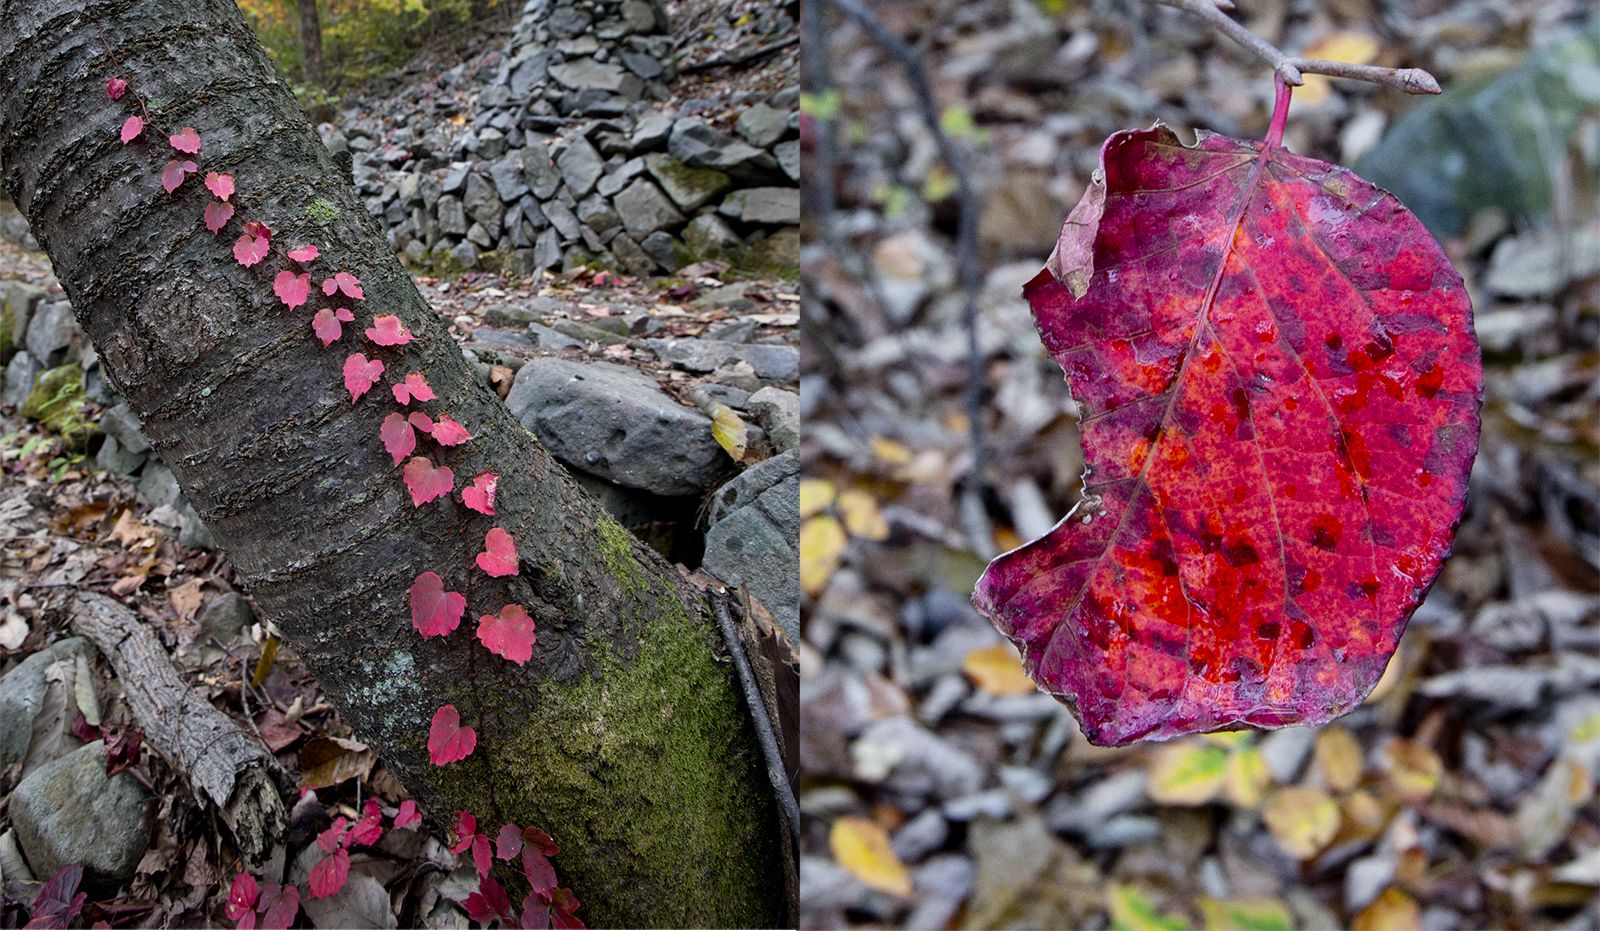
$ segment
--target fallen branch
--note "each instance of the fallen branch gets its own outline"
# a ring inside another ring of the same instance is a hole
[[[1156,0],[1161,4],[1189,12],[1201,18],[1209,27],[1233,40],[1270,65],[1290,85],[1299,86],[1304,83],[1303,73],[1313,73],[1333,77],[1365,81],[1391,87],[1410,94],[1437,94],[1442,91],[1436,79],[1426,70],[1415,68],[1397,69],[1289,56],[1224,13],[1234,8],[1232,0]]]
[[[180,678],[162,645],[130,610],[108,597],[82,592],[71,601],[72,627],[91,640],[109,661],[123,687],[126,701],[144,732],[147,745],[160,754],[185,778],[197,798],[214,809],[226,824],[243,857],[253,865],[263,862],[281,837],[288,820],[274,775],[279,767],[269,751]]]
[[[801,39],[796,35],[770,43],[738,56],[721,56],[682,66],[679,71],[684,74],[691,74],[726,67],[735,67],[755,61],[797,44]]]

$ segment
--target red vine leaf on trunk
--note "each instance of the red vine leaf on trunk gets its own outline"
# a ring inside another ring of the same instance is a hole
[[[416,507],[450,494],[454,486],[454,474],[450,468],[442,466],[436,467],[425,457],[418,456],[408,460],[403,473],[403,480]]]
[[[384,363],[380,360],[370,360],[362,353],[354,353],[346,357],[343,367],[344,384],[351,397],[352,403],[358,400],[373,386],[384,371]]]
[[[234,213],[234,207],[229,203],[218,201],[212,201],[205,209],[203,216],[204,224],[208,230],[214,234],[220,233]]]
[[[306,273],[296,274],[287,270],[282,270],[274,277],[273,291],[285,305],[291,310],[304,305],[308,298],[310,290],[310,275]]]
[[[201,140],[199,135],[193,127],[184,127],[177,133],[169,136],[169,142],[172,148],[179,152],[190,155],[198,154],[201,149]]]
[[[107,96],[113,101],[118,101],[125,95],[128,85],[127,81],[119,77],[113,77],[108,80],[106,87]]]
[[[431,763],[442,766],[464,759],[472,753],[476,744],[476,733],[472,728],[461,724],[459,713],[453,705],[447,704],[437,710],[431,721],[428,745]]]
[[[491,877],[483,877],[479,890],[469,895],[460,903],[470,919],[484,924],[513,917],[512,905],[508,895],[502,886]]]
[[[325,347],[342,338],[342,323],[354,322],[354,315],[348,308],[321,308],[312,317],[312,329]]]
[[[466,605],[466,599],[461,593],[445,591],[442,578],[431,570],[418,575],[408,590],[414,628],[425,638],[449,634],[460,624]]]
[[[122,125],[120,133],[121,144],[126,145],[141,135],[144,128],[144,120],[139,116],[135,115],[127,118]]]
[[[260,262],[270,251],[271,230],[264,224],[258,221],[247,221],[244,225],[242,234],[233,247],[233,253],[237,261],[245,267],[250,267]]]
[[[428,431],[436,443],[442,446],[451,447],[459,445],[471,439],[471,435],[463,425],[448,416],[442,416],[436,419]]]
[[[332,296],[336,290],[353,299],[362,300],[364,296],[359,280],[352,274],[341,270],[333,276],[323,281],[321,287],[325,295]]]
[[[1085,469],[1084,505],[1046,535],[994,560],[976,587],[975,603],[1020,649],[1035,682],[1074,708],[1090,741],[1110,746],[1222,728],[1322,723],[1359,705],[1382,675],[1407,620],[1438,573],[1462,510],[1477,441],[1482,372],[1468,296],[1437,242],[1396,199],[1345,169],[1288,152],[1280,144],[1285,92],[1267,144],[1205,134],[1187,148],[1164,126],[1110,136],[1092,187],[1067,221],[1050,266],[1024,288],[1045,346],[1062,366],[1080,410]]]
[[[397,412],[391,412],[380,425],[380,438],[386,450],[391,454],[394,464],[398,465],[415,450],[416,443],[415,432],[412,425],[405,416]]]
[[[523,665],[531,658],[532,648],[536,641],[535,622],[519,604],[509,604],[502,607],[498,615],[481,615],[477,634],[478,639],[488,650],[518,665]]]
[[[206,187],[219,199],[223,201],[228,201],[235,189],[234,177],[228,173],[208,172],[204,182]]]
[[[421,822],[422,817],[414,800],[406,799],[400,803],[398,810],[394,818],[392,826],[396,830],[410,827]]]
[[[180,187],[187,174],[197,171],[198,167],[195,162],[188,160],[169,160],[164,166],[161,172],[161,182],[165,191],[170,195]]]
[[[319,257],[320,252],[317,246],[313,245],[307,245],[300,248],[288,252],[288,258],[298,263],[304,264],[312,261]]]
[[[416,429],[428,434],[433,428],[434,424],[432,418],[424,412],[420,411],[413,411],[406,418],[409,424]]]
[[[407,344],[412,341],[413,336],[396,315],[385,314],[374,317],[372,326],[366,329],[365,334],[370,341],[377,345],[387,347]]]
[[[354,826],[349,834],[351,845],[368,846],[374,844],[380,839],[383,832],[381,807],[377,798],[369,796],[363,806],[363,816]]]
[[[503,529],[496,527],[486,533],[484,551],[476,555],[476,564],[487,574],[494,577],[512,576],[518,573],[518,557],[514,542],[509,533]]]
[[[454,839],[449,848],[452,853],[459,854],[468,850],[477,836],[475,816],[464,810],[457,810],[456,815],[456,821],[452,828],[451,833]]]
[[[392,385],[391,390],[396,402],[402,405],[408,405],[412,400],[421,401],[433,400],[435,395],[422,372],[409,372],[403,380]]]
[[[462,489],[461,498],[464,505],[473,510],[486,515],[494,515],[498,475],[491,471],[486,471],[475,476],[471,483]]]
[[[520,852],[523,846],[522,829],[517,825],[509,823],[502,826],[495,838],[495,859],[508,860],[515,858]]]

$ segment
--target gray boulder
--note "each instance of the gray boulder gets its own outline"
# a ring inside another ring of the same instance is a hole
[[[731,179],[726,173],[715,169],[690,167],[677,159],[662,153],[651,153],[643,160],[650,173],[676,205],[686,211],[693,211],[724,192],[731,186]]]
[[[788,129],[788,113],[758,102],[744,111],[736,122],[735,129],[737,133],[752,145],[761,148],[768,148],[783,138]]]
[[[23,852],[35,876],[50,877],[68,864],[81,863],[86,867],[86,876],[100,889],[115,888],[130,878],[149,843],[151,828],[150,795],[128,772],[109,779],[105,775],[105,742],[97,740],[34,770],[21,781],[11,796],[9,812]]]
[[[74,317],[70,303],[59,301],[41,305],[33,315],[28,327],[25,340],[28,351],[48,368],[58,364],[66,359],[70,349],[82,343],[83,336]]]
[[[5,370],[4,387],[0,391],[0,404],[19,406],[27,399],[38,377],[47,369],[28,352],[22,351],[12,356]]]
[[[516,154],[509,154],[496,161],[490,168],[490,174],[495,188],[502,201],[509,203],[516,201],[531,191],[522,176],[521,160]]]
[[[150,450],[150,445],[142,433],[140,421],[127,404],[123,403],[107,409],[101,416],[99,421],[102,432],[115,439],[130,453],[144,453]]]
[[[726,457],[711,435],[711,420],[698,410],[679,404],[664,392],[652,378],[633,369],[608,363],[582,363],[547,357],[529,360],[518,372],[505,402],[521,423],[533,431],[555,457],[573,467],[624,486],[669,496],[695,494],[714,483],[726,468]]]
[[[747,223],[786,225],[798,224],[800,218],[800,198],[798,188],[760,187],[735,191],[727,197],[719,207],[719,212]]]
[[[78,655],[92,657],[91,647],[83,637],[73,637],[59,641],[32,654],[0,679],[0,771],[27,758],[32,738],[33,723],[45,698],[47,689],[46,670],[60,660],[74,658]]]
[[[794,642],[799,643],[798,506],[800,469],[797,452],[788,452],[754,466],[715,492],[710,516],[711,524],[705,540],[704,568],[731,584],[746,586],[768,609]]]
[[[773,172],[778,167],[775,159],[765,151],[746,144],[716,130],[700,119],[684,118],[675,122],[668,144],[668,151],[672,156],[693,167],[712,168],[743,176]]]
[[[0,300],[0,361],[5,361],[24,344],[30,320],[35,309],[45,298],[46,292],[42,289],[20,281],[8,283]]]
[[[801,437],[800,401],[799,394],[772,387],[765,387],[751,394],[746,408],[762,427],[778,451],[785,452],[797,448]]]
[[[600,155],[586,139],[579,137],[571,142],[557,159],[556,163],[569,190],[575,198],[583,198],[593,190],[604,169],[604,163]]]
[[[790,179],[798,181],[800,177],[801,161],[800,140],[791,140],[779,144],[774,147],[773,151],[782,170]]]
[[[248,602],[236,592],[228,591],[211,598],[197,617],[199,624],[221,642],[227,643],[253,622],[254,614]]]
[[[684,224],[685,217],[662,192],[655,184],[643,178],[638,178],[616,195],[613,203],[627,232],[638,240],[657,230],[668,229]]]
[[[542,202],[552,197],[561,184],[562,176],[544,143],[535,143],[527,146],[522,152],[522,160],[523,174],[534,196]]]

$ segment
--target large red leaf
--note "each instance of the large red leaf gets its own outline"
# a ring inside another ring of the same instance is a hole
[[[1205,134],[1190,148],[1159,124],[1150,130],[1117,132],[1105,142],[1094,184],[1067,221],[1050,267],[1025,287],[1044,344],[1063,368],[1082,415],[1084,504],[1048,534],[994,560],[978,584],[974,602],[1021,650],[1035,682],[1075,709],[1088,739],[1104,746],[1239,726],[1273,727],[1324,722],[1357,706],[1378,681],[1410,616],[1448,556],[1478,438],[1482,372],[1467,293],[1436,241],[1394,197],[1342,168],[1265,144]]]

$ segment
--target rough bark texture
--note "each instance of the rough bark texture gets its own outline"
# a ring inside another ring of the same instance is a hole
[[[461,807],[488,821],[541,825],[564,847],[556,864],[596,925],[777,926],[783,899],[775,817],[755,741],[708,612],[668,567],[583,495],[491,392],[477,384],[440,318],[426,306],[229,0],[35,0],[0,0],[0,163],[5,183],[51,260],[115,387],[143,418],[145,431],[264,609],[364,740],[374,744],[438,825]],[[440,396],[428,409],[453,413],[477,438],[452,452],[423,445],[464,482],[483,468],[501,472],[497,518],[477,516],[451,498],[414,509],[377,433],[393,406],[383,385],[353,406],[339,379],[343,357],[357,348],[384,360],[393,375],[421,369]],[[281,245],[319,244],[318,278],[342,268],[360,277],[367,296],[343,342],[324,350],[310,333],[308,309],[287,313],[272,295],[271,278],[287,264],[276,255],[246,270],[228,252],[243,219],[265,220]],[[160,132],[195,126],[204,140],[200,168],[236,174],[238,215],[220,237],[201,226],[206,194],[195,176],[169,197],[156,176],[170,153]],[[469,616],[452,636],[423,641],[410,626],[406,589],[427,568],[469,596]],[[475,618],[513,600],[526,606],[540,624],[533,662],[518,669],[474,643]],[[478,750],[462,763],[434,768],[425,747],[431,714],[451,702],[479,732]],[[520,547],[521,576],[491,580],[472,567],[485,531],[496,524],[510,530]],[[149,103],[156,128],[125,148],[116,136],[132,100],[110,103],[102,88],[115,71]],[[361,345],[360,330],[375,312],[396,312],[419,339],[395,350]]]
[[[282,775],[276,760],[260,742],[183,682],[156,636],[147,629],[133,612],[110,598],[93,593],[81,593],[72,600],[72,627],[94,643],[114,668],[130,709],[145,734],[147,745],[169,761],[203,803],[210,804],[228,826],[241,853],[254,865],[264,862],[289,822],[277,784]]]

